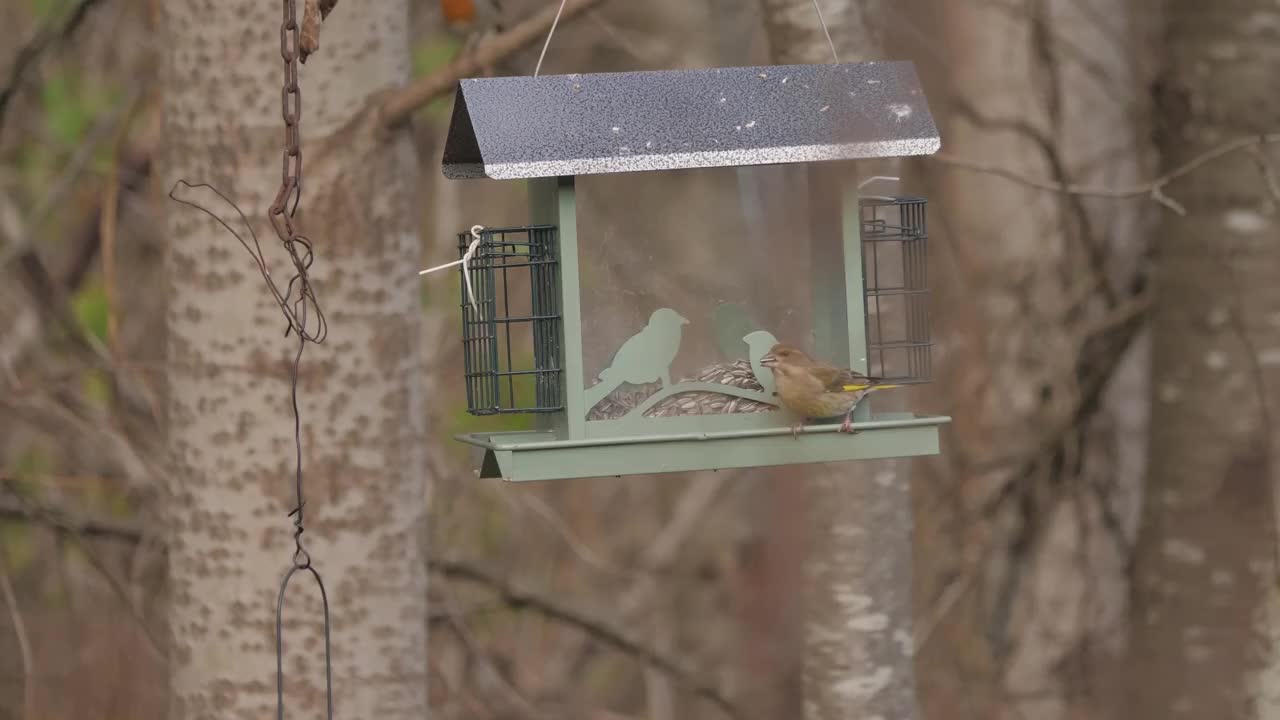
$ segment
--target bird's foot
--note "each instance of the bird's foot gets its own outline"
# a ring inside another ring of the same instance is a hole
[[[802,426],[803,422],[792,423],[790,430],[794,438],[798,439],[799,430]]]
[[[858,434],[860,431],[854,428],[850,417],[846,417],[842,423],[839,429],[840,432],[850,434]]]

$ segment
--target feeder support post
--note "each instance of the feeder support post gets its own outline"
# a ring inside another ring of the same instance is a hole
[[[561,312],[563,341],[558,350],[561,392],[565,407],[563,412],[539,417],[539,429],[554,430],[559,438],[569,440],[585,438],[584,371],[583,364],[581,302],[577,229],[575,180],[573,176],[529,179],[530,218],[534,224],[548,224],[556,227],[557,244],[556,253],[559,271],[555,290]]]
[[[811,261],[813,277],[813,292],[815,351],[820,358],[864,374],[868,373],[868,362],[860,200],[856,179],[847,164],[822,163],[809,166],[808,177],[812,224]],[[853,419],[858,423],[871,420],[871,397],[860,402]]]

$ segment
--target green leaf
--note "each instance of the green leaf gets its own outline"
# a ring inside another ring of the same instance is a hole
[[[34,14],[42,21],[48,21],[54,18],[64,15],[66,10],[70,8],[75,4],[76,0],[31,0],[31,7]],[[82,2],[85,0],[78,0]]]
[[[9,469],[11,474],[16,481],[17,491],[23,493],[34,493],[35,488],[34,483],[37,478],[55,473],[57,469],[57,458],[51,450],[42,444],[32,443],[20,451],[12,462]]]
[[[106,495],[104,511],[107,515],[120,519],[127,519],[133,517],[133,509],[129,502],[127,494],[119,491],[114,490]]]
[[[413,50],[413,70],[416,76],[426,75],[442,68],[454,59],[461,47],[461,41],[452,35],[438,32],[430,36]]]
[[[110,84],[106,78],[77,74],[75,70],[64,67],[55,67],[41,88],[41,105],[49,134],[54,140],[55,150],[70,152],[82,143],[97,118],[114,110],[124,101],[124,95]],[[111,160],[112,143],[99,143],[91,157],[95,170],[103,170]]]
[[[50,134],[64,147],[73,147],[79,143],[92,123],[93,115],[90,108],[83,100],[76,83],[67,70],[55,69],[42,87],[42,105]]]
[[[442,68],[455,59],[462,46],[461,41],[452,35],[443,33],[435,33],[413,50],[413,68],[415,75],[419,77],[428,75]],[[438,118],[447,117],[452,107],[452,96],[446,95],[431,101],[424,110],[428,115]]]
[[[30,527],[27,523],[0,521],[0,551],[4,556],[4,566],[9,569],[15,574],[21,572],[32,563],[34,556],[34,545],[31,538]]]
[[[82,389],[85,395],[91,402],[101,406],[109,406],[113,398],[110,382],[105,374],[98,370],[88,370],[82,378]]]
[[[87,283],[72,298],[73,310],[81,328],[86,332],[105,342],[107,338],[109,307],[104,286],[101,280],[96,279]]]

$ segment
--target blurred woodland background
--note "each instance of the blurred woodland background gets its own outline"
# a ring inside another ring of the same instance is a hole
[[[439,162],[458,77],[531,74],[556,5],[552,0],[341,0],[322,24],[319,49],[301,70],[306,182],[296,223],[315,244],[314,278],[330,336],[303,354],[300,388],[308,501],[306,542],[330,593],[337,716],[348,718],[1027,718],[1280,718],[1280,595],[1275,534],[1280,360],[1280,8],[1273,0],[821,0],[841,60],[906,59],[916,62],[944,140],[939,156],[856,168],[902,176],[895,192],[929,197],[934,379],[893,400],[914,411],[947,414],[942,455],[918,460],[508,485],[473,478],[473,457],[451,434],[487,425],[467,414],[461,387],[457,276],[418,278],[417,269],[456,258],[458,231],[526,221],[523,184],[444,180]],[[288,262],[265,218],[280,179],[280,2],[0,0],[0,72],[0,720],[263,717],[274,711],[272,603],[291,555],[293,433],[287,380],[297,346],[246,252],[213,221],[165,197],[178,178],[216,184],[252,218],[279,284]],[[613,178],[584,210],[584,287],[599,298],[587,362],[601,363],[652,308],[629,298],[804,283],[781,232],[725,237],[743,223],[737,197],[689,181],[677,194],[659,178]],[[544,60],[546,74],[829,61],[810,0],[571,0]],[[285,617],[289,718],[324,716],[319,599],[305,576],[293,584]],[[847,601],[886,579],[908,585],[914,679],[885,671],[862,643]],[[903,492],[901,536],[869,543],[840,528],[857,527],[873,485]]]

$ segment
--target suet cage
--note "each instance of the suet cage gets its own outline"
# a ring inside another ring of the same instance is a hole
[[[927,260],[926,199],[913,197],[873,197],[861,199],[861,236],[863,247],[865,322],[868,356],[868,374],[880,377],[897,384],[916,384],[931,380],[931,349],[928,298]]]
[[[925,199],[867,195],[851,172],[848,161],[930,154],[941,144],[913,66],[905,61],[864,63],[470,79],[459,82],[442,165],[448,179],[524,180],[528,191],[530,224],[460,232],[464,367],[468,408],[474,415],[534,414],[531,430],[463,433],[456,438],[483,450],[480,476],[518,480],[610,476],[937,454],[941,416],[873,410],[871,397],[857,405],[853,434],[838,433],[839,418],[811,421],[797,438],[790,432],[793,417],[778,405],[771,373],[758,362],[777,340],[800,346],[822,360],[906,385],[931,379]]]
[[[468,278],[463,279],[462,336],[465,386],[469,412],[476,415],[559,412],[564,410],[559,356],[563,328],[559,305],[559,283],[555,226],[539,226],[485,229],[477,231],[477,245],[468,262]],[[470,231],[459,234],[459,253],[465,257],[473,240]],[[526,365],[516,361],[519,347],[529,345],[533,361]],[[523,294],[512,287],[522,279],[528,291]],[[465,291],[469,279],[474,303]]]

